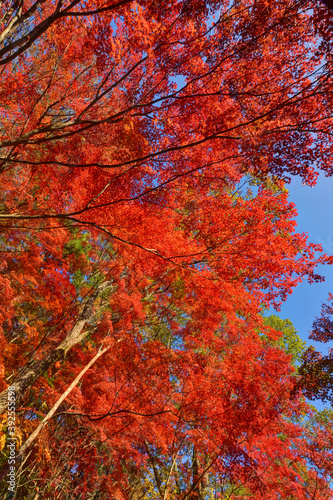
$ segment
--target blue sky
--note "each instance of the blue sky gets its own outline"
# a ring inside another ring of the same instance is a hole
[[[320,175],[317,184],[314,188],[302,185],[300,178],[294,178],[288,187],[290,201],[296,204],[298,213],[297,222],[297,232],[303,232],[307,233],[311,242],[321,244],[324,252],[329,255],[333,255],[333,179]],[[314,345],[318,351],[326,353],[328,344],[317,343],[308,338],[314,318],[320,314],[322,302],[326,302],[329,292],[333,292],[333,266],[318,266],[317,272],[325,277],[325,282],[309,285],[306,280],[297,287],[282,306],[280,313],[270,309],[269,314],[275,314],[283,319],[288,318],[294,325],[300,337],[309,344]],[[319,411],[328,405],[320,401],[312,402]]]
[[[303,186],[300,178],[293,178],[288,188],[290,201],[296,204],[298,213],[297,222],[297,232],[303,232],[307,233],[311,242],[321,244],[325,253],[333,255],[333,178],[328,178],[321,174],[314,188]],[[280,313],[270,309],[269,314],[275,314],[283,319],[288,318],[294,325],[299,335],[308,345],[313,344],[320,352],[327,352],[328,344],[317,343],[308,338],[314,318],[320,314],[322,302],[326,302],[329,292],[333,292],[333,266],[318,266],[317,272],[325,277],[325,282],[309,285],[306,280],[297,287],[282,306]],[[311,402],[319,411],[328,405],[323,405],[321,401]]]
[[[321,244],[325,253],[333,255],[333,179],[320,175],[317,184],[314,188],[303,186],[300,178],[293,178],[289,187],[289,200],[296,204],[298,213],[297,222],[297,232],[306,232],[311,242]],[[316,343],[308,338],[314,317],[320,314],[321,304],[327,300],[328,293],[333,291],[333,266],[318,266],[317,273],[325,276],[325,282],[310,285],[305,281],[297,287],[282,306],[281,311],[275,314],[284,319],[291,319],[301,338],[321,350],[325,350],[326,345]]]

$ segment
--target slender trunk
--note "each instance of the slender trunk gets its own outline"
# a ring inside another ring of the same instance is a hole
[[[40,360],[36,360],[29,363],[16,379],[12,382],[11,387],[15,391],[16,403],[17,407],[29,388],[32,387],[36,380],[52,366],[55,362],[64,360],[68,353],[72,348],[83,340],[88,333],[84,328],[88,321],[92,319],[94,315],[93,310],[94,302],[99,295],[108,288],[112,287],[116,288],[116,284],[111,281],[106,281],[97,287],[92,294],[86,301],[82,308],[77,321],[74,326],[63,341],[62,341],[57,348],[50,351]],[[0,415],[6,411],[8,404],[8,388],[0,394]]]
[[[189,497],[189,500],[201,500],[200,490],[199,471],[199,460],[197,454],[196,446],[194,445],[193,445],[192,466],[192,491]]]
[[[147,440],[145,440],[145,445],[150,461],[152,465],[155,479],[159,493],[161,498],[163,498],[162,486],[160,477],[158,471],[156,467],[156,461],[154,456],[151,452],[149,448],[149,444]]]
[[[208,481],[208,472],[206,468],[208,461],[209,461],[207,456],[204,462],[205,468],[204,472],[200,472],[201,466],[200,468],[200,463],[198,455],[196,446],[194,444],[193,448],[192,469],[192,490],[188,500],[203,500],[205,497],[205,492],[207,487]]]
[[[104,348],[100,348],[96,355],[91,360],[81,371],[79,374],[57,401],[53,406],[46,416],[35,430],[29,437],[19,451],[18,457],[21,457],[36,438],[42,429],[46,424],[52,417],[61,404],[67,397],[78,383],[84,375],[89,369],[97,360],[101,356],[110,348],[108,347]]]
[[[104,348],[100,348],[96,355],[92,358],[90,362],[83,368],[79,374],[53,406],[51,409],[35,430],[32,433],[26,441],[21,447],[16,458],[16,462],[20,461],[26,451],[36,438],[43,428],[47,423],[53,416],[61,404],[67,397],[84,375],[89,369],[97,360],[101,356],[110,348],[108,347]],[[0,473],[0,480],[1,482],[9,471],[9,462]]]

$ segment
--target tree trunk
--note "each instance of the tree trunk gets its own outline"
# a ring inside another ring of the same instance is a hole
[[[74,326],[63,341],[59,345],[56,349],[50,351],[40,360],[36,360],[31,362],[24,368],[23,372],[12,382],[11,387],[15,392],[16,401],[15,402],[17,407],[23,398],[28,388],[32,386],[38,378],[50,368],[55,362],[64,360],[70,350],[76,345],[83,340],[88,333],[84,328],[88,320],[92,319],[94,315],[93,310],[94,303],[97,297],[108,288],[113,287],[115,290],[117,286],[113,281],[106,281],[97,287],[82,307],[81,312]],[[8,388],[0,394],[0,415],[6,411],[8,404]]]
[[[99,350],[90,362],[83,368],[79,374],[66,390],[60,397],[42,421],[38,426],[32,433],[28,438],[24,444],[20,449],[16,458],[17,461],[20,461],[28,448],[33,442],[36,438],[40,432],[47,423],[53,416],[61,404],[67,397],[84,375],[89,369],[97,360],[101,356],[108,351],[109,347],[104,348],[100,348]],[[2,469],[0,475],[0,483],[4,478],[9,470],[9,463]]]

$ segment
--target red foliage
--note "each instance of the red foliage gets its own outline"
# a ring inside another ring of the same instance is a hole
[[[278,306],[302,279],[321,281],[314,268],[321,263],[332,263],[332,257],[314,255],[321,249],[295,230],[295,207],[288,199],[283,181],[296,174],[312,186],[320,169],[332,175],[331,109],[332,81],[328,15],[314,2],[277,0],[272,2],[179,1],[28,1],[23,3],[4,1],[2,7],[0,114],[1,228],[0,309],[2,409],[7,405],[6,386],[15,384],[17,395],[17,428],[24,440],[102,345],[110,347],[68,397],[57,414],[42,431],[24,466],[17,492],[23,498],[35,498],[37,483],[40,498],[185,498],[209,498],[209,482],[222,497],[328,499],[329,483],[332,438],[328,418],[307,428],[302,420],[313,418],[301,397],[291,397],[295,378],[289,355],[271,343],[274,334],[261,317],[263,306]]]

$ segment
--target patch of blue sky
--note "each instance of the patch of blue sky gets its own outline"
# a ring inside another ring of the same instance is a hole
[[[322,245],[323,251],[329,255],[333,255],[333,226],[332,222],[333,210],[333,178],[320,175],[317,184],[313,189],[301,183],[300,178],[293,177],[288,188],[290,201],[296,204],[298,215],[296,219],[297,223],[296,231],[300,233],[307,233],[310,242]],[[325,276],[325,282],[310,284],[305,280],[295,288],[293,292],[282,305],[278,316],[283,319],[289,319],[294,325],[301,339],[309,345],[314,345],[317,350],[326,354],[329,344],[318,343],[308,338],[314,318],[320,315],[321,309],[321,304],[327,301],[328,293],[333,291],[333,266],[321,265],[316,270],[317,274]],[[324,405],[320,402],[316,402],[317,409],[323,409]],[[276,314],[275,309],[270,309],[265,315]]]

